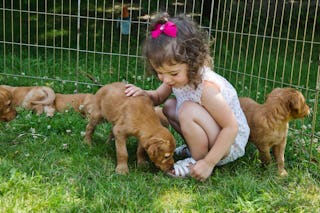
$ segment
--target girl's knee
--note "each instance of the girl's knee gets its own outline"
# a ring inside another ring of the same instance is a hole
[[[185,101],[181,106],[178,113],[179,117],[179,120],[187,120],[191,119],[192,120],[194,115],[198,113],[195,113],[198,111],[197,108],[201,107],[196,103],[189,101]]]
[[[196,124],[197,127],[198,125],[195,121],[196,119],[198,110],[196,109],[200,106],[199,105],[195,103],[190,101],[185,101],[181,106],[178,112],[178,118],[181,128],[181,129],[183,132],[187,132],[192,131]]]
[[[191,132],[194,134],[199,134],[199,138],[201,134],[207,136],[204,138],[208,138],[209,143],[209,147],[212,147],[215,142],[217,137],[219,134],[221,130],[221,128],[211,115],[205,108],[198,104],[190,101],[188,101],[183,103],[179,110],[178,115],[179,113],[179,122],[181,127],[181,131],[185,133],[186,134],[190,134]]]
[[[166,117],[174,117],[175,113],[176,114],[175,110],[176,112],[176,100],[171,98],[171,99],[166,100],[163,106],[163,112]]]

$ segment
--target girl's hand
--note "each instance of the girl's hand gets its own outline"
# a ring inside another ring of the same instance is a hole
[[[126,96],[134,96],[147,95],[146,91],[145,91],[142,89],[132,84],[126,84],[126,87],[125,92]]]
[[[206,180],[211,174],[213,170],[214,167],[210,166],[204,159],[200,159],[202,160],[197,161],[197,163],[190,167],[190,176],[202,182]]]

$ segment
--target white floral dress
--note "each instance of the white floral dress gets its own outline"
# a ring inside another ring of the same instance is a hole
[[[208,81],[213,83],[219,86],[221,93],[231,108],[234,113],[238,123],[238,133],[233,144],[232,144],[230,152],[228,156],[223,159],[219,161],[217,165],[223,165],[229,162],[231,162],[243,156],[245,152],[245,148],[248,141],[250,130],[248,126],[247,121],[243,112],[240,106],[239,99],[236,91],[234,87],[224,78],[218,74],[214,72],[208,67],[202,67],[202,81],[195,90],[191,85],[187,85],[181,88],[173,88],[173,92],[177,100],[177,106],[176,111],[178,111],[184,101],[192,101],[201,104],[201,97],[203,89],[203,80]]]

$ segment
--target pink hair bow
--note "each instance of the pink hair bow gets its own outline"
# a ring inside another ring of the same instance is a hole
[[[177,29],[176,25],[173,22],[169,21],[164,24],[157,24],[155,28],[151,33],[152,38],[156,38],[162,33],[163,33],[168,36],[172,37],[176,37]]]

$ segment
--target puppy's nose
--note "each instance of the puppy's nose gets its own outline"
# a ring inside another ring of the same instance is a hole
[[[171,165],[171,161],[170,163],[163,165],[160,167],[161,170],[166,172],[167,171],[171,170],[173,167],[174,161]]]

